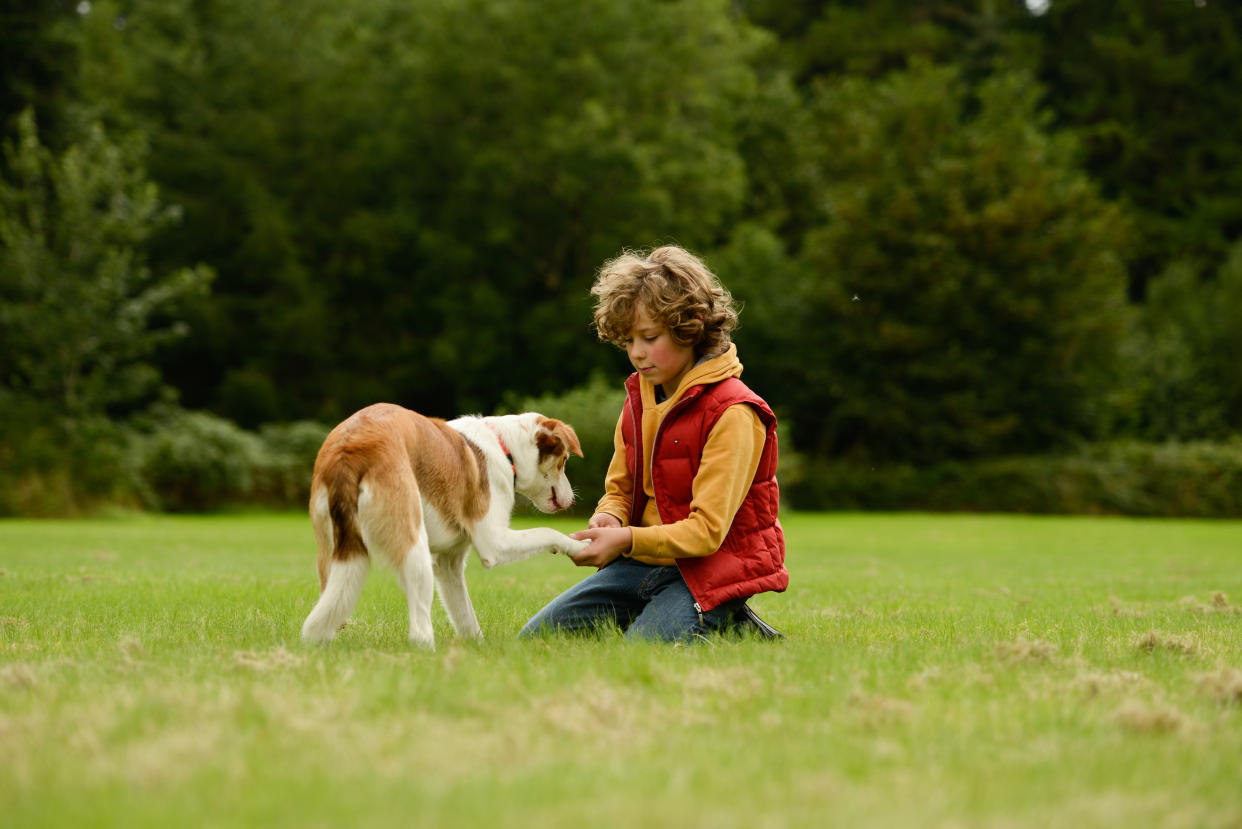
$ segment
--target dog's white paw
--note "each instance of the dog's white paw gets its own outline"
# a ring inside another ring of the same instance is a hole
[[[585,549],[590,545],[590,541],[586,540],[576,540],[571,538],[567,538],[561,552],[568,556],[572,555]]]

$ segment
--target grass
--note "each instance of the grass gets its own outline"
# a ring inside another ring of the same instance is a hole
[[[550,556],[487,572],[472,561],[468,577],[486,642],[456,644],[437,607],[437,653],[412,652],[406,644],[403,600],[390,573],[374,572],[353,621],[329,648],[303,647],[297,633],[317,594],[309,523],[300,515],[149,517],[69,522],[0,521],[0,813],[6,826],[709,826],[1143,826],[1232,827],[1242,824],[1242,522],[908,515],[791,515],[786,520],[792,588],[752,603],[790,638],[780,643],[722,641],[688,648],[626,643],[616,636],[518,643],[514,632],[541,604],[585,574]]]

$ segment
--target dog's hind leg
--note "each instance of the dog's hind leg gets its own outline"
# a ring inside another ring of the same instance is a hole
[[[325,584],[318,601],[305,621],[301,631],[303,640],[309,642],[327,642],[332,640],[335,634],[352,612],[365,583],[369,569],[369,558],[362,554],[345,560],[334,560],[330,563]]]
[[[398,571],[398,581],[406,594],[409,610],[409,640],[412,645],[434,650],[434,633],[431,620],[431,609],[434,598],[434,581],[432,560],[425,528],[421,528],[416,541],[406,553]]]
[[[317,560],[317,569],[321,595],[326,588],[333,553],[334,541],[334,530],[329,512],[329,503],[327,490],[320,488],[312,494],[310,514],[318,551]]]
[[[302,639],[309,642],[330,642],[351,613],[363,588],[369,569],[369,559],[349,516],[344,511],[348,505],[343,505],[339,511],[342,519],[336,527],[331,516],[330,498],[327,489],[318,489],[312,498],[310,512],[318,548],[317,566],[320,585],[320,598],[302,626]]]
[[[406,595],[409,609],[409,641],[414,645],[434,650],[434,634],[431,619],[431,608],[434,598],[434,578],[427,531],[424,525],[417,485],[409,466],[399,466],[389,471],[382,484],[371,488],[365,486],[359,497],[359,525],[366,545],[371,554],[394,565],[399,584]]]
[[[465,580],[466,559],[469,548],[468,542],[455,549],[437,555],[432,561],[439,595],[455,631],[459,637],[482,640],[482,632],[467,591]]]

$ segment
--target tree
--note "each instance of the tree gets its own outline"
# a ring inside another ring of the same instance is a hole
[[[612,357],[590,336],[587,290],[595,267],[625,246],[647,246],[671,239],[701,247],[722,238],[745,197],[745,169],[738,150],[738,111],[755,84],[749,59],[763,37],[732,15],[725,0],[590,0],[454,0],[423,4],[383,0],[356,3],[148,0],[131,8],[123,31],[105,23],[114,12],[101,1],[82,24],[84,96],[139,124],[152,135],[152,172],[192,218],[160,246],[211,263],[219,274],[213,295],[196,320],[196,332],[173,359],[186,400],[249,422],[309,415],[330,419],[375,399],[395,399],[435,415],[492,408],[507,390],[549,392],[570,388]]]
[[[176,303],[188,296],[205,292],[211,274],[204,267],[183,268],[159,275],[145,265],[143,247],[155,229],[176,218],[176,211],[160,201],[156,187],[147,180],[141,162],[142,146],[131,138],[114,143],[97,123],[86,129],[80,140],[56,155],[41,144],[32,111],[19,118],[17,142],[5,145],[8,176],[0,179],[0,387],[10,394],[35,401],[69,420],[123,411],[151,401],[163,387],[151,359],[157,346],[185,332],[175,320]]]
[[[738,335],[765,338],[767,347],[747,360],[763,382],[782,389],[799,447],[814,454],[876,460],[933,461],[1008,452],[1040,451],[1099,433],[1118,366],[1117,349],[1124,322],[1124,221],[1119,210],[1103,201],[1076,165],[1075,145],[1068,136],[1050,133],[1039,107],[1040,87],[1023,74],[1000,74],[972,90],[952,68],[918,66],[875,82],[855,77],[821,85],[805,125],[806,163],[819,175],[820,215],[794,256],[761,234],[747,243],[770,270],[741,274],[736,294],[784,292],[776,313],[760,311]]]
[[[33,107],[45,132],[49,132],[48,125],[60,126],[64,108],[66,79],[73,73],[75,54],[59,23],[74,13],[74,3],[63,0],[0,0],[0,129],[6,131],[14,127],[18,117],[27,107]],[[58,135],[59,129],[50,130]]]
[[[1176,263],[1151,281],[1136,327],[1126,344],[1129,386],[1126,392],[1127,428],[1142,438],[1154,440],[1178,439],[1183,440],[1218,439],[1242,433],[1242,345],[1242,241],[1234,245],[1222,266],[1207,278],[1189,262]]]
[[[1086,167],[1107,197],[1128,202],[1136,217],[1135,249],[1131,255],[1135,297],[1142,296],[1145,282],[1178,261],[1209,274],[1222,264],[1232,244],[1242,237],[1242,147],[1237,138],[1242,113],[1242,3],[1181,0],[1053,0],[1046,14],[1031,22],[1041,48],[1041,79],[1048,88],[1048,101],[1060,127],[1079,132],[1086,150]]]
[[[1032,17],[1023,0],[818,0],[745,0],[739,4],[749,19],[777,34],[780,39],[779,59],[804,87],[813,84],[816,79],[849,75],[875,78],[910,67],[911,61],[959,64],[972,77],[980,77],[994,70],[1034,69],[1038,54],[1025,25]]]

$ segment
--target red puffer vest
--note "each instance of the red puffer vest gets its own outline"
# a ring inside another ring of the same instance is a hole
[[[679,558],[675,561],[701,611],[708,611],[731,599],[747,597],[761,592],[786,590],[788,583],[783,532],[778,518],[779,492],[776,476],[778,453],[775,415],[764,401],[737,378],[729,378],[718,383],[696,386],[688,390],[660,422],[653,445],[651,474],[656,503],[664,524],[686,519],[690,512],[693,479],[697,473],[707,436],[725,409],[740,402],[753,406],[768,433],[757,472],[720,548],[710,556]],[[626,381],[629,415],[622,424],[627,461],[635,488],[629,524],[638,525],[648,500],[643,486],[642,451],[642,403],[638,373]]]

